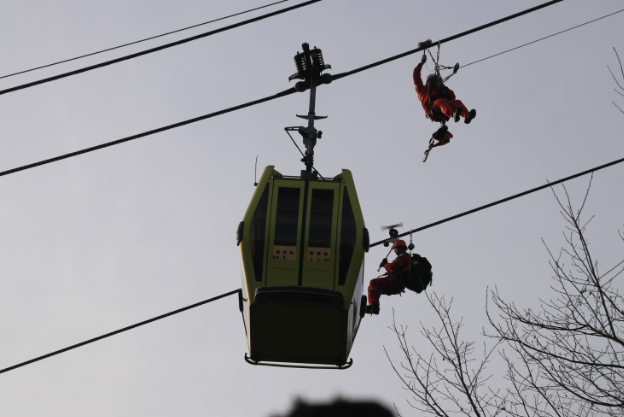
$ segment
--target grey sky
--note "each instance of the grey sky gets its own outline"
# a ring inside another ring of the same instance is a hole
[[[301,124],[294,114],[307,112],[307,95],[300,94],[80,157],[0,178],[0,368],[240,287],[241,269],[234,234],[253,192],[254,160],[257,154],[259,170],[270,164],[284,174],[297,174],[303,165],[282,127]],[[401,221],[414,228],[624,156],[624,117],[611,102],[623,103],[605,66],[617,67],[613,46],[624,56],[624,13],[459,71],[448,86],[479,115],[471,125],[451,124],[452,144],[433,151],[426,165],[420,162],[429,137],[437,126],[425,118],[410,76],[421,55],[408,57],[320,88],[317,112],[330,118],[317,124],[325,133],[316,151],[317,168],[328,177],[347,167],[353,172],[367,225],[374,241],[384,237],[378,226]],[[286,77],[295,72],[292,58],[304,41],[321,48],[336,74],[416,47],[419,40],[443,38],[536,5],[542,1],[327,0],[300,10],[131,61],[0,97],[0,166],[2,170],[148,130],[272,94],[290,87]],[[396,345],[388,328],[394,307],[398,322],[409,325],[414,347],[428,349],[418,336],[418,322],[432,317],[423,297],[411,294],[381,298],[381,316],[365,318],[352,353],[355,364],[349,371],[309,371],[251,367],[242,360],[247,345],[236,299],[232,297],[0,376],[0,414],[4,416],[262,416],[287,410],[295,396],[322,402],[336,396],[379,399],[410,414],[405,395],[383,352],[384,344],[398,360]],[[538,297],[548,297],[550,273],[541,237],[558,250],[564,225],[552,194],[547,190],[414,235],[416,250],[432,262],[435,272],[433,290],[455,300],[454,314],[465,317],[467,338],[476,338],[485,324],[485,288],[494,286],[519,305],[539,305]],[[121,0],[98,2],[25,0],[4,3],[0,21],[1,75],[182,27],[264,4],[256,0],[222,2]],[[623,8],[622,0],[570,0],[442,46],[442,63],[470,62]],[[623,254],[616,230],[624,223],[623,165],[596,173],[587,213],[598,215],[589,228],[591,243],[604,268]],[[1,81],[1,89],[163,43],[158,41]],[[376,277],[376,266],[385,253],[383,246],[368,253],[366,280]],[[567,184],[574,199],[580,202],[588,177]],[[250,17],[246,16],[169,37],[173,40]]]

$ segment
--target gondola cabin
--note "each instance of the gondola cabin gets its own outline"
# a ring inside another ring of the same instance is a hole
[[[280,362],[345,367],[364,311],[366,297],[362,296],[364,281],[364,255],[368,248],[369,241],[351,172],[346,170],[334,178],[315,178],[285,177],[269,165],[264,171],[237,234],[243,265],[243,282],[240,304],[247,336],[249,352],[248,362],[255,364],[262,362]]]

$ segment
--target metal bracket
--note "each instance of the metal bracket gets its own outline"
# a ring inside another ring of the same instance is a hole
[[[327,118],[327,116],[318,116],[315,114],[316,96],[316,89],[318,85],[331,83],[332,79],[331,73],[322,74],[323,71],[332,67],[324,63],[324,59],[321,50],[315,47],[311,50],[308,43],[302,44],[303,53],[298,53],[294,58],[297,71],[298,72],[289,77],[289,81],[296,79],[302,79],[295,86],[296,90],[302,92],[310,88],[310,94],[309,111],[307,115],[295,115],[298,117],[308,121],[308,127],[296,127],[286,128],[287,131],[296,131],[303,137],[303,141],[306,148],[304,157],[302,161],[306,165],[306,174],[312,174],[313,170],[314,156],[314,149],[317,139],[321,138],[322,132],[317,130],[314,125],[314,121]]]
[[[307,365],[292,365],[279,363],[269,362],[265,362],[255,361],[252,359],[245,352],[244,358],[247,363],[251,365],[262,366],[282,367],[289,368],[312,369],[338,370],[343,370],[347,369],[351,367],[353,363],[353,359],[351,359],[346,363],[342,365],[329,366]]]

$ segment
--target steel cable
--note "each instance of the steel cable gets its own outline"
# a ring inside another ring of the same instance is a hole
[[[67,347],[23,362],[0,370],[0,374],[19,368],[50,357],[55,356],[60,354],[97,341],[119,334],[133,329],[171,316],[180,313],[235,294],[239,293],[242,289],[238,289],[203,301],[166,313],[144,321],[116,330],[105,334]]]
[[[4,176],[10,174],[43,165],[119,144],[185,125],[258,104],[295,93],[296,89],[292,88],[273,95],[240,105],[170,125],[106,143],[30,164],[0,172],[0,176]],[[468,31],[453,36],[440,41],[440,44],[465,36],[495,25],[560,2],[564,0],[554,0],[543,4],[509,16]],[[333,80],[338,80],[346,77],[420,51],[427,48],[417,48],[417,49],[406,52],[375,63],[333,76]],[[314,0],[307,3],[303,3],[294,7],[299,7],[321,0]],[[282,9],[282,12],[288,9]]]
[[[281,0],[276,2],[226,16],[190,26],[180,29],[145,38],[113,47],[108,48],[94,52],[63,60],[25,70],[20,71],[2,76],[0,76],[0,79],[2,79],[42,69],[88,57],[103,53],[144,42],[191,29],[212,23],[248,13],[275,5],[281,3],[286,2],[291,0]]]
[[[265,19],[277,15],[281,14],[303,7],[322,1],[323,0],[310,0],[310,1],[263,15],[241,22],[180,40],[149,49],[100,63],[35,81],[23,84],[6,89],[0,91],[0,95],[28,88],[53,81],[93,70],[135,58],[173,47],[229,30]]]
[[[425,230],[430,228],[450,221],[503,203],[541,190],[593,172],[618,164],[624,162],[624,158],[622,158],[611,162],[561,179],[523,192],[476,208],[450,217],[444,219],[398,235],[400,237],[406,236],[415,233]],[[389,241],[389,239],[386,239],[370,244],[370,248]]]

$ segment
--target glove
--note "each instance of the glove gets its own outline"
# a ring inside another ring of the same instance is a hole
[[[422,64],[426,63],[427,59],[427,57],[425,53],[423,53],[423,55],[421,59],[421,64]]]
[[[387,258],[385,258],[381,261],[381,265],[384,265],[388,263],[388,262]]]

